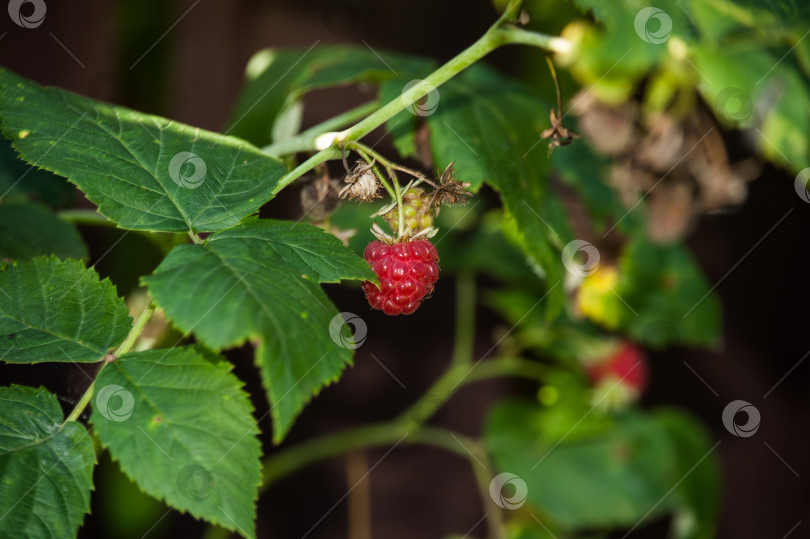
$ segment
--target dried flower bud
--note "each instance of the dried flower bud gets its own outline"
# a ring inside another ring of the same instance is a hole
[[[301,206],[305,216],[316,223],[322,222],[337,208],[338,202],[338,181],[325,176],[321,176],[305,185],[300,193],[300,198]]]
[[[343,198],[347,197],[351,200],[359,200],[362,202],[369,202],[377,198],[381,198],[378,192],[380,185],[379,181],[372,170],[372,166],[362,163],[357,163],[352,171],[348,174],[344,180],[346,184],[340,192],[338,197]]]

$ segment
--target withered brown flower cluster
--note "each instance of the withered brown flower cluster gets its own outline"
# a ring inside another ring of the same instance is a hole
[[[579,130],[599,153],[614,158],[608,181],[617,191],[624,205],[631,208],[643,196],[646,200],[648,233],[652,239],[662,242],[672,242],[683,238],[691,229],[700,214],[743,202],[747,193],[746,183],[758,175],[760,169],[753,159],[731,164],[719,129],[710,115],[702,110],[692,110],[683,118],[664,112],[644,114],[639,103],[633,101],[615,105],[603,103],[587,92],[582,92],[573,98],[573,112],[578,118]]]
[[[541,137],[545,139],[551,139],[549,146],[549,154],[556,148],[566,146],[572,143],[575,138],[579,138],[579,134],[568,128],[562,124],[562,118],[560,113],[551,108],[549,119],[551,127],[545,130],[541,133]]]
[[[350,200],[358,200],[361,202],[368,202],[381,197],[378,192],[381,185],[373,170],[373,163],[368,164],[361,161],[355,164],[354,168],[349,172],[347,168],[347,174],[344,180],[345,185],[338,194],[339,198],[348,198]]]
[[[337,207],[341,198],[365,203],[381,198],[380,190],[382,185],[374,170],[375,162],[358,161],[350,169],[344,154],[343,162],[346,173],[342,183],[336,179],[332,179],[325,167],[320,175],[306,183],[301,191],[300,199],[302,208],[306,216],[315,223],[323,226],[327,224],[329,216]],[[416,213],[403,216],[407,224],[414,220],[413,231],[419,233],[434,233],[432,227],[433,217],[437,216],[442,206],[465,204],[472,195],[467,189],[471,183],[461,182],[456,178],[453,163],[450,163],[439,178],[434,180],[419,172],[396,165],[388,165],[392,181],[398,181],[393,170],[407,173],[414,178],[403,190],[403,205]],[[395,201],[378,211],[375,215],[383,215],[395,229],[399,220]],[[328,229],[343,239],[348,239],[355,231],[339,231],[329,224]],[[433,188],[429,191],[415,186],[420,183]]]
[[[339,180],[330,178],[329,173],[324,173],[305,183],[300,193],[300,203],[305,216],[315,223],[321,223],[338,207]]]
[[[441,206],[463,205],[467,203],[472,194],[467,189],[471,184],[467,182],[458,181],[455,177],[454,163],[452,161],[447,167],[439,179],[437,184],[431,183],[435,189],[430,195],[431,197],[427,206],[429,211],[433,211],[434,215],[438,215]]]

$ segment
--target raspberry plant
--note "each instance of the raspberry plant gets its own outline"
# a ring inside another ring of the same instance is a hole
[[[215,133],[34,83],[0,68],[0,121],[6,142],[0,160],[0,360],[17,364],[60,362],[86,365],[91,380],[65,410],[51,389],[2,382],[0,401],[0,535],[12,537],[75,537],[90,508],[94,465],[105,451],[142,492],[210,524],[209,538],[232,533],[256,538],[256,504],[262,491],[307,464],[360,448],[415,443],[444,448],[472,462],[489,537],[590,537],[668,516],[672,537],[711,538],[717,521],[718,469],[703,427],[683,411],[641,408],[639,401],[654,370],[642,347],[719,344],[720,303],[682,242],[702,212],[742,201],[750,174],[729,167],[720,127],[756,130],[755,149],[763,158],[793,171],[807,155],[808,102],[806,48],[799,62],[775,62],[803,33],[788,23],[770,48],[742,46],[768,14],[751,5],[723,12],[713,3],[661,1],[670,28],[649,29],[632,3],[575,0],[591,19],[574,14],[560,37],[535,31],[519,0],[507,3],[498,21],[478,40],[440,68],[427,58],[385,53],[390,69],[382,69],[376,52],[360,47],[323,45],[310,50],[261,50],[250,62],[247,80],[224,133]],[[321,285],[343,282],[368,298],[369,339],[380,320],[374,313],[413,314],[437,283],[439,256],[458,293],[455,350],[445,374],[400,417],[261,453],[260,435],[281,445],[309,401],[340,377],[359,345]],[[112,226],[147,237],[164,258],[127,298],[120,297],[112,279],[99,277],[78,226]],[[468,383],[499,377],[519,377],[537,383],[537,397],[509,398],[491,408],[479,439],[427,424],[433,411]],[[301,131],[300,103],[313,90],[360,83],[378,88],[375,100]],[[487,53],[510,43],[542,51],[551,70],[551,91],[538,91],[479,62]],[[509,325],[486,359],[473,356],[477,273],[502,286],[484,290],[483,302]],[[270,405],[272,427],[265,427],[225,351],[250,346]],[[312,173],[301,197],[310,223],[258,217],[260,207]],[[389,157],[362,141],[379,126],[385,128],[399,156]],[[761,101],[781,88],[794,98],[745,115],[745,99]],[[76,187],[96,209],[66,208]],[[649,177],[663,172],[660,197],[648,197]],[[741,110],[728,112],[729,89],[741,89]],[[556,79],[561,66],[581,94]],[[782,14],[785,21],[807,19],[799,12]],[[704,81],[688,65],[713,74]],[[511,495],[500,489],[509,482],[519,487]],[[708,126],[704,139],[695,135],[695,126]]]

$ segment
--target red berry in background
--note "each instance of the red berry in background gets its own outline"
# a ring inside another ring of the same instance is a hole
[[[646,388],[648,376],[646,355],[642,349],[632,343],[626,342],[620,345],[613,353],[604,359],[588,366],[588,373],[594,385],[608,378],[613,379],[613,384],[621,380],[621,384],[640,392]]]
[[[366,247],[364,255],[380,282],[380,288],[368,281],[363,283],[362,287],[372,308],[381,310],[387,315],[411,314],[417,309],[425,296],[431,293],[439,274],[438,253],[430,241],[422,239],[402,243],[388,244],[378,241],[373,241]]]
[[[622,342],[610,354],[586,366],[586,371],[593,385],[593,391],[592,400],[594,405],[605,410],[621,410],[638,399],[647,386],[648,378],[648,369],[646,355],[643,350],[633,343]]]

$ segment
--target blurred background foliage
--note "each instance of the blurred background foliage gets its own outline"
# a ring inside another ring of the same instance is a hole
[[[384,339],[370,347],[412,387],[425,386],[446,360],[453,316],[449,275],[476,274],[480,299],[477,353],[532,358],[548,368],[542,387],[524,382],[459,395],[459,404],[433,421],[482,434],[498,471],[514,472],[528,484],[527,504],[507,516],[510,538],[611,537],[623,530],[639,537],[761,537],[770,526],[767,511],[753,524],[741,525],[736,515],[755,503],[732,488],[748,482],[742,449],[727,449],[734,458],[721,478],[716,439],[723,437],[717,402],[684,394],[707,389],[687,371],[669,385],[666,377],[687,360],[711,357],[684,346],[708,347],[720,366],[708,368],[727,400],[763,371],[753,366],[736,381],[720,381],[734,364],[729,347],[751,365],[762,355],[741,353],[754,322],[739,322],[740,311],[754,311],[781,291],[748,268],[732,290],[746,290],[749,280],[765,286],[764,296],[745,304],[723,297],[733,331],[725,330],[716,288],[729,269],[795,199],[786,181],[808,165],[810,130],[810,6],[799,2],[764,3],[753,0],[567,1],[528,0],[529,29],[561,35],[574,43],[570,53],[554,56],[562,91],[563,123],[582,137],[552,152],[540,136],[557,99],[542,51],[514,46],[491,55],[491,65],[476,66],[440,88],[436,112],[421,118],[405,111],[369,137],[386,154],[434,175],[453,160],[459,177],[479,193],[467,206],[444,209],[438,219],[443,279],[434,298],[419,311],[422,321],[386,321],[366,312],[358,289],[329,289],[339,306],[362,314]],[[480,34],[496,15],[485,1],[466,6],[350,1],[304,5],[247,1],[195,9],[196,3],[122,0],[81,22],[64,11],[61,31],[80,44],[91,27],[111,46],[95,54],[91,77],[67,61],[30,61],[50,44],[19,32],[5,38],[20,40],[22,53],[3,57],[3,63],[39,81],[68,87],[80,93],[240,136],[261,148],[364,102],[396,99],[406,82],[423,77]],[[76,218],[69,209],[90,206],[59,178],[33,169],[19,185],[13,183],[26,169],[3,143],[0,164],[0,258],[28,258],[47,252],[91,261],[127,295],[181,237],[128,233]],[[96,488],[112,494],[96,499],[83,536],[158,537],[202,527],[143,495],[103,456]],[[331,388],[307,410],[288,444],[357,419],[374,420],[412,400],[418,391],[390,399],[378,386],[389,381],[363,367],[365,348],[341,388]],[[650,396],[633,395],[618,408],[601,406],[586,367],[607,357],[625,340],[647,348],[652,359]],[[381,537],[413,537],[404,509],[442,515],[455,511],[435,498],[407,492],[409,483],[393,467],[417,466],[400,460],[380,470],[379,500],[406,499],[375,506],[375,529]],[[263,497],[258,528],[273,536],[301,535],[342,490],[341,466],[319,467],[299,480],[335,483],[312,495],[313,509],[300,512],[303,523],[278,523],[300,508],[283,493]],[[713,223],[772,195],[771,179],[789,191],[756,227],[745,229],[735,254],[713,262],[715,245],[742,231]],[[359,253],[371,239],[368,217],[377,207],[345,203],[317,223],[336,232],[356,229],[348,244]],[[600,260],[596,271],[573,279],[561,261],[563,247],[577,238],[597,246]],[[385,345],[410,333],[429,336],[431,366],[425,367]],[[13,382],[48,375],[69,403],[75,374],[64,378],[65,366],[40,366],[25,375],[4,366]],[[262,215],[293,219],[304,216],[293,188],[263,208]],[[449,490],[470,506],[473,498],[449,466]],[[433,527],[427,518],[420,536],[437,536],[458,524],[449,517]],[[340,536],[345,525],[338,516],[318,531],[322,537]],[[239,376],[258,387],[257,382],[237,350],[233,355]],[[3,229],[12,226],[32,232],[24,242],[13,242]],[[709,430],[686,411],[658,404],[689,406],[711,421]],[[780,508],[785,533],[796,519],[792,503]],[[781,342],[788,366],[801,345]],[[803,487],[777,481],[772,490],[795,493]],[[189,12],[188,28],[161,37]],[[425,464],[419,487],[443,464]],[[766,249],[759,269],[782,253]],[[765,389],[786,369],[773,366]],[[756,345],[771,354],[765,330]],[[698,265],[687,242],[706,258]],[[640,10],[657,9],[639,25]],[[460,508],[460,515],[480,515],[476,508]],[[328,170],[336,178],[343,168],[336,164]],[[114,246],[127,256],[105,255]]]

